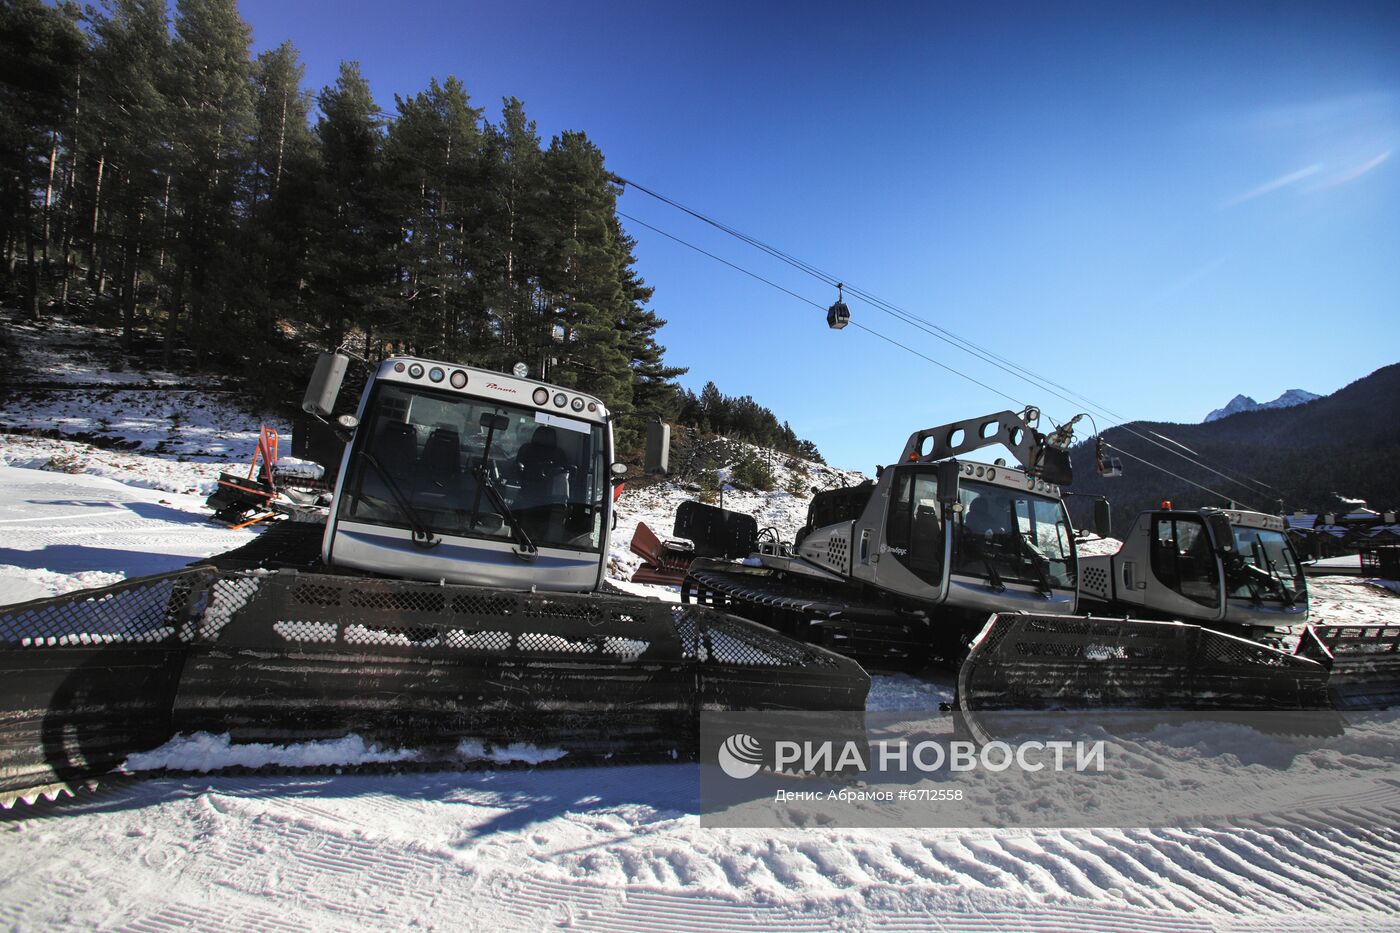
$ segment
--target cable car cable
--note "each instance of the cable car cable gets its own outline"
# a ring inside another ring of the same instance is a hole
[[[1240,479],[1154,439],[1131,427],[1126,417],[1088,398],[941,327],[817,268],[775,247],[634,181],[613,174],[613,179],[625,187],[630,186],[682,212],[746,243],[830,285],[844,284],[845,290],[876,308],[989,364],[1075,406],[1083,404],[1117,420],[1117,426],[1126,432],[1254,493],[1260,492]],[[1249,481],[1272,490],[1271,486],[1249,476]],[[1060,392],[1056,388],[1075,397],[1070,398]]]

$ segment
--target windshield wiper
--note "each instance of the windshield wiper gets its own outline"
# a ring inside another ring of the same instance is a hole
[[[375,470],[383,481],[400,510],[410,525],[413,543],[420,548],[429,549],[438,545],[441,539],[433,536],[431,531],[407,500],[398,484],[373,455],[362,448],[359,453]]]
[[[1280,594],[1281,599],[1286,607],[1290,608],[1294,606],[1296,602],[1296,598],[1286,583],[1282,574],[1278,571],[1276,562],[1266,559],[1272,580],[1276,581]]]
[[[1242,584],[1248,588],[1252,603],[1262,604],[1264,597],[1261,593],[1261,589],[1269,593],[1276,591],[1281,601],[1289,608],[1295,604],[1295,599],[1271,562],[1267,571],[1259,566],[1247,561],[1239,554],[1231,554],[1227,564],[1227,579],[1233,584]]]
[[[1049,573],[1050,560],[1044,552],[1029,540],[1029,536],[1023,533],[1019,535],[1021,545],[1029,555],[1029,561],[1036,572],[1039,579],[1038,591],[1048,597],[1053,595],[1053,583]]]
[[[481,457],[473,473],[477,481],[477,490],[468,527],[475,529],[478,520],[483,490],[503,519],[509,522],[512,536],[520,546],[511,552],[522,561],[530,562],[536,559],[538,550],[506,502],[487,466],[497,430],[508,426],[508,418],[487,412],[482,415],[481,424],[487,428],[487,437]]]
[[[538,549],[505,500],[497,483],[487,470],[483,461],[474,472],[480,489],[484,490],[491,502],[510,526],[512,535],[520,546],[512,552],[519,558],[528,562],[536,559]],[[472,522],[474,526],[476,515],[474,510]]]

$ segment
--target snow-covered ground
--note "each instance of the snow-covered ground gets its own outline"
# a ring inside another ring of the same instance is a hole
[[[719,830],[700,827],[696,765],[662,764],[605,768],[521,768],[430,774],[171,777],[113,785],[62,806],[19,807],[0,822],[0,925],[5,929],[232,930],[452,929],[784,930],[1366,930],[1400,926],[1400,813],[1358,801],[1343,816],[1365,828],[1340,829],[1322,822],[1250,829],[916,830]],[[13,602],[167,569],[242,543],[252,535],[208,525],[202,499],[220,464],[215,445],[227,445],[228,460],[247,462],[260,420],[232,409],[198,409],[209,432],[187,440],[160,430],[161,392],[86,396],[70,406],[5,401],[0,422],[44,428],[43,417],[68,418],[63,429],[143,440],[140,450],[101,450],[72,441],[0,436],[0,601]],[[626,546],[639,519],[664,536],[686,491],[663,483],[624,491],[611,558],[615,575],[627,576],[638,563]],[[1355,578],[1311,578],[1314,612],[1325,621],[1393,619],[1398,597]],[[870,709],[931,709],[952,695],[949,677],[875,676]],[[806,500],[787,493],[726,492],[725,506],[751,512],[789,537],[802,520]],[[55,368],[50,381],[102,382],[101,367],[68,359],[36,337],[27,358]],[[175,747],[185,762],[226,760],[216,736]],[[301,750],[344,760],[392,759],[398,752],[354,747]],[[106,374],[141,381],[145,374]]]
[[[1360,555],[1353,554],[1305,562],[1304,567],[1310,573],[1353,574],[1360,574],[1361,570]]]

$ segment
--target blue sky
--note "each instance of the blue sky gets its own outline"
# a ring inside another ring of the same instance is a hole
[[[1176,4],[773,4],[346,2],[240,0],[260,50],[290,39],[301,52],[313,90],[333,81],[340,59],[357,59],[382,105],[451,73],[493,115],[503,95],[519,96],[546,139],[564,129],[583,129],[601,146],[611,169],[755,236],[1132,418],[1195,422],[1239,392],[1265,401],[1293,386],[1327,394],[1400,356],[1400,3]],[[911,430],[1008,406],[1006,400],[857,329],[829,332],[819,311],[636,225],[630,226],[672,363],[692,367],[684,382],[697,390],[709,378],[730,394],[751,394],[816,442],[834,464],[867,469],[895,458]],[[622,211],[755,271],[825,306],[836,297],[830,288],[631,190],[619,202]],[[854,319],[1059,418],[1078,409],[853,300]]]

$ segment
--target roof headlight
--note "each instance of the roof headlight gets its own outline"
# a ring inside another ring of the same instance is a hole
[[[579,412],[583,411],[585,404],[584,399],[575,397],[571,402],[570,406],[574,412]]]
[[[428,374],[429,379],[434,383],[442,382],[446,375],[444,370],[440,367],[433,367]]]
[[[417,379],[422,377],[424,373],[424,368],[421,364],[413,363],[408,367],[408,375],[412,378]]]
[[[464,388],[468,382],[468,376],[463,370],[456,370],[451,374],[450,381],[451,385],[455,388],[460,389]]]
[[[396,362],[393,366],[393,371],[397,373],[403,373],[405,370],[405,364],[402,362]]]
[[[559,393],[556,393],[553,398],[553,404],[559,408],[564,408],[567,404],[567,396],[563,392]]]
[[[547,390],[541,387],[535,390],[532,397],[535,404],[543,406],[549,402],[549,394]]]

